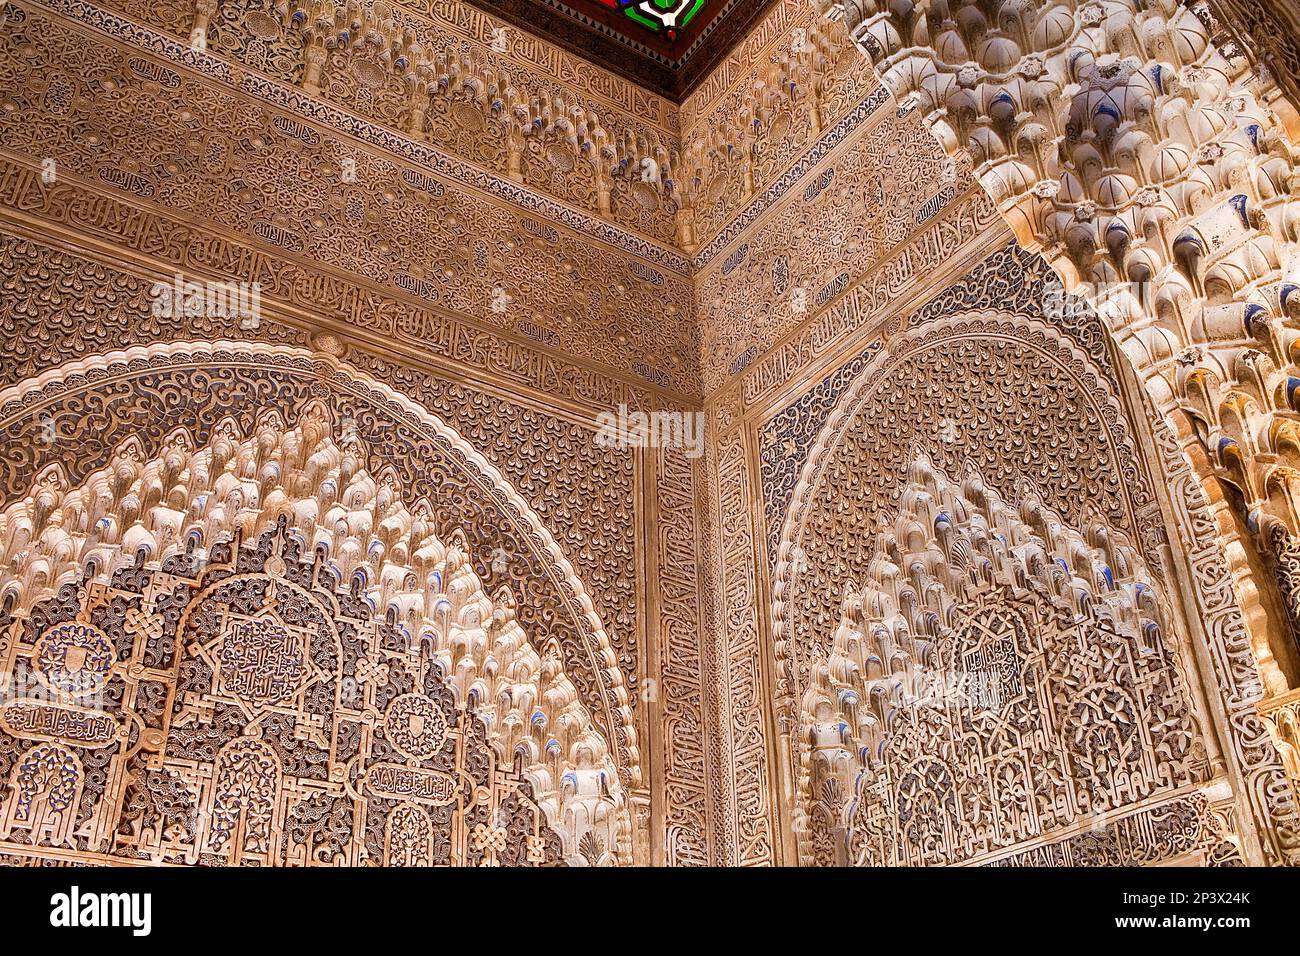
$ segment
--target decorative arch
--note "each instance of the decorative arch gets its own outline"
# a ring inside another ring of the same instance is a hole
[[[1219,831],[1204,811],[1204,797],[1185,795],[1213,775],[1174,646],[1168,641],[1157,581],[1125,536],[1097,522],[1084,533],[1069,526],[1025,483],[1018,501],[1006,502],[973,470],[953,481],[921,453],[912,460],[897,514],[878,528],[864,587],[847,584],[829,656],[815,664],[799,707],[798,791],[794,827],[803,861],[821,864],[925,865],[996,859],[1042,840],[1073,863],[1144,863],[1191,851],[1217,862],[1239,858],[1234,836]],[[1165,813],[1192,824],[1168,842],[1122,845],[1110,826],[1131,805],[1163,797],[1173,802]],[[1087,848],[1068,839],[1083,821],[1096,844]]]
[[[0,586],[0,623],[12,661],[60,678],[50,686],[99,690],[107,727],[79,742],[97,755],[103,772],[85,776],[81,815],[86,851],[197,862],[323,863],[420,861],[420,820],[430,820],[428,859],[479,863],[630,862],[631,820],[625,787],[641,777],[627,697],[608,639],[577,576],[539,520],[494,468],[439,419],[332,358],[275,346],[219,342],[146,346],[78,362],[0,394],[0,429],[59,433],[70,414],[112,416],[117,433],[96,459],[75,453],[20,463],[36,469],[26,495],[0,510],[0,544],[8,574]],[[531,640],[522,604],[507,586],[487,595],[475,565],[484,530],[440,519],[456,502],[421,493],[375,447],[396,438],[428,443],[404,449],[489,501],[551,587],[546,614],[569,625]],[[141,394],[180,410],[196,384],[218,381],[236,408],[212,421],[205,406],[172,428],[132,428]],[[47,635],[72,625],[100,639],[45,658]],[[4,709],[0,729],[21,740],[42,717]],[[569,676],[586,653],[601,683],[584,691]],[[61,691],[41,719],[87,702]],[[302,402],[283,399],[296,380]]]
[[[950,157],[970,156],[974,173],[1026,249],[1043,252],[1068,287],[1090,292],[1097,302],[1113,297],[1115,288],[1139,283],[1149,294],[1126,296],[1106,313],[1110,331],[1178,440],[1208,499],[1220,513],[1218,543],[1230,563],[1257,650],[1255,666],[1270,694],[1261,711],[1295,707],[1299,693],[1278,662],[1293,655],[1296,629],[1295,538],[1300,526],[1299,484],[1285,477],[1297,470],[1289,382],[1297,377],[1296,320],[1300,313],[1300,214],[1296,111],[1268,70],[1254,70],[1239,43],[1226,36],[1210,4],[1162,0],[1098,0],[1070,5],[1046,0],[849,0],[839,5],[845,24],[894,97],[920,107],[932,132]],[[1279,572],[1263,584],[1242,544],[1256,548]],[[1262,594],[1278,593],[1288,621],[1270,621]]]
[[[797,481],[790,479],[791,490],[781,523],[774,526],[775,584],[772,607],[779,712],[788,721],[807,675],[807,641],[826,640],[838,612],[826,595],[809,591],[809,580],[831,580],[849,572],[851,561],[865,559],[874,525],[900,497],[910,456],[919,444],[942,466],[959,471],[969,457],[978,471],[1008,480],[1007,468],[1038,483],[1049,504],[1080,522],[1139,528],[1139,513],[1155,505],[1146,482],[1139,474],[1119,398],[1097,368],[1097,359],[1059,329],[1023,313],[1004,317],[959,309],[945,315],[943,302],[886,333],[887,346],[874,351],[839,395],[818,428]],[[942,409],[913,405],[964,394],[965,406]],[[928,423],[931,434],[917,433],[918,422]],[[811,547],[812,540],[829,542],[818,552]],[[913,533],[928,537],[931,529],[915,528]]]
[[[1006,501],[1023,502],[1026,487],[1065,526],[1077,529],[1091,550],[1121,535],[1151,575],[1148,602],[1176,588],[1189,592],[1204,620],[1184,618],[1181,606],[1146,611],[1189,675],[1194,666],[1187,640],[1204,640],[1212,647],[1213,679],[1234,704],[1232,724],[1201,735],[1215,771],[1214,784],[1193,784],[1205,792],[1178,811],[1225,835],[1237,831],[1242,855],[1279,862],[1291,856],[1293,807],[1279,787],[1281,769],[1275,756],[1260,747],[1261,721],[1253,712],[1260,688],[1251,666],[1241,613],[1224,592],[1233,580],[1205,536],[1215,535],[1203,502],[1171,435],[1156,423],[1153,437],[1162,452],[1151,476],[1140,469],[1125,410],[1113,392],[1109,352],[1082,312],[1065,311],[1047,326],[1018,288],[1005,293],[1008,313],[972,294],[967,283],[986,284],[983,266],[918,312],[884,327],[880,341],[834,375],[835,388],[814,390],[818,406],[795,405],[773,421],[782,428],[763,437],[809,436],[798,475],[774,467],[767,491],[772,533],[776,714],[791,792],[801,786],[797,843],[804,858],[832,856],[845,821],[838,811],[857,797],[842,777],[801,778],[799,749],[806,742],[810,721],[836,724],[832,702],[806,703],[812,675],[829,660],[843,613],[844,590],[873,579],[880,528],[889,525],[902,548],[931,543],[936,528],[912,515],[900,526],[908,472],[917,453],[928,454],[937,473],[962,476],[974,471]],[[1097,446],[1054,443],[1074,426],[1038,427],[1039,400],[1088,424]],[[1149,489],[1150,480],[1172,482],[1175,527],[1187,530],[1174,547],[1173,565],[1164,552],[1161,507]],[[1005,350],[966,354],[940,343],[999,338],[1016,346],[1012,366]],[[914,599],[931,631],[956,628],[957,618],[930,608],[932,592],[921,590]],[[1019,851],[1023,858],[1049,862],[1075,844],[1067,837]],[[1193,701],[1191,714],[1209,714],[1198,677],[1181,681]],[[970,401],[949,401],[952,421],[942,421],[932,403],[964,386]],[[879,663],[863,662],[864,672],[883,678],[893,673],[900,661],[878,653]],[[1124,809],[1104,812],[1111,835],[1138,824]],[[1100,485],[1080,476],[1079,463],[1102,462]],[[1028,361],[1042,365],[1028,380],[1018,368]],[[837,821],[830,829],[808,830],[816,819]],[[1062,556],[1072,574],[1080,550]],[[961,312],[963,305],[995,312]],[[1022,408],[1007,396],[1029,400]],[[831,525],[810,520],[821,513]],[[1020,437],[1008,445],[1007,430]]]

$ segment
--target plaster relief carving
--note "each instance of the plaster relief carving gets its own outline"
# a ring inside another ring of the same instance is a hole
[[[1121,536],[1099,524],[1085,536],[1064,523],[1028,488],[1020,502],[1005,502],[973,472],[954,482],[923,456],[913,459],[897,517],[878,528],[865,586],[846,590],[829,657],[814,665],[799,708],[799,805],[796,821],[804,862],[910,865],[968,861],[1057,840],[1082,824],[1103,832],[1116,810],[1208,781],[1211,772],[1174,648],[1164,634],[1162,600],[1138,553]],[[1204,811],[1196,819],[1206,855],[1218,862],[1237,858],[1233,835],[1218,834]],[[1126,861],[1121,847],[1076,863],[1121,863],[1187,850],[1180,842],[1128,850],[1136,855]]]
[[[489,598],[472,568],[463,533],[437,538],[428,501],[407,502],[399,485],[366,469],[370,455],[353,429],[340,431],[324,404],[310,403],[296,426],[267,411],[248,434],[232,418],[219,422],[202,445],[182,428],[165,437],[155,457],[134,436],[111,452],[104,466],[74,483],[58,465],[45,469],[26,497],[7,506],[0,520],[9,573],[3,588],[6,671],[30,669],[55,691],[82,704],[91,693],[122,728],[108,749],[62,731],[71,748],[20,749],[38,725],[6,713],[4,726],[16,776],[4,835],[18,848],[50,842],[86,853],[167,861],[277,865],[385,862],[385,846],[397,859],[467,863],[628,862],[632,829],[626,795],[605,742],[567,675],[557,646],[533,646],[515,616],[515,597],[504,588]],[[431,813],[426,851],[412,842],[423,812]],[[432,809],[389,816],[412,800]]]
[[[1297,462],[1295,114],[1276,0],[1245,11],[1237,0],[773,1],[680,104],[469,4],[399,0],[11,0],[0,4],[0,666],[0,860],[27,863],[264,865],[1287,864],[1300,852]],[[598,440],[611,410],[699,416],[702,456]]]

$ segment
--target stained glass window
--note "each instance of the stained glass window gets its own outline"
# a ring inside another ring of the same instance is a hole
[[[709,0],[595,0],[610,9],[620,11],[640,25],[670,40],[674,40],[695,18]]]

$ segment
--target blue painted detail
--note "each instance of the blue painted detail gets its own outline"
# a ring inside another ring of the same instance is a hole
[[[1229,202],[1236,211],[1244,227],[1249,228],[1249,222],[1247,212],[1248,199],[1245,195],[1239,194],[1231,197]]]
[[[1289,375],[1286,386],[1286,393],[1289,404],[1296,409],[1296,394],[1298,389],[1300,389],[1300,379]]]
[[[1262,306],[1252,303],[1245,307],[1243,315],[1243,328],[1247,337],[1252,337],[1251,324],[1256,317],[1262,315],[1266,315],[1266,311]]]

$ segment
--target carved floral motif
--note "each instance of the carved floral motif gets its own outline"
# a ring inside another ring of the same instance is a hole
[[[62,689],[79,694],[103,687],[105,711],[130,729],[113,748],[41,744],[22,749],[31,724],[5,719],[0,752],[13,767],[10,798],[0,806],[5,838],[19,847],[66,846],[86,854],[184,862],[278,865],[438,862],[483,864],[628,861],[632,828],[622,786],[603,739],[565,672],[558,646],[533,646],[516,618],[514,597],[505,588],[487,597],[458,530],[445,545],[434,532],[427,503],[406,504],[400,488],[367,472],[367,451],[354,434],[339,440],[324,406],[314,403],[292,429],[271,412],[246,436],[233,421],[221,422],[202,446],[180,431],[151,459],[136,438],[76,485],[53,471],[2,514],[7,566],[18,572],[4,583],[7,669],[24,660]],[[486,819],[502,821],[490,841],[473,837]],[[609,850],[594,860],[580,848],[595,841]]]

